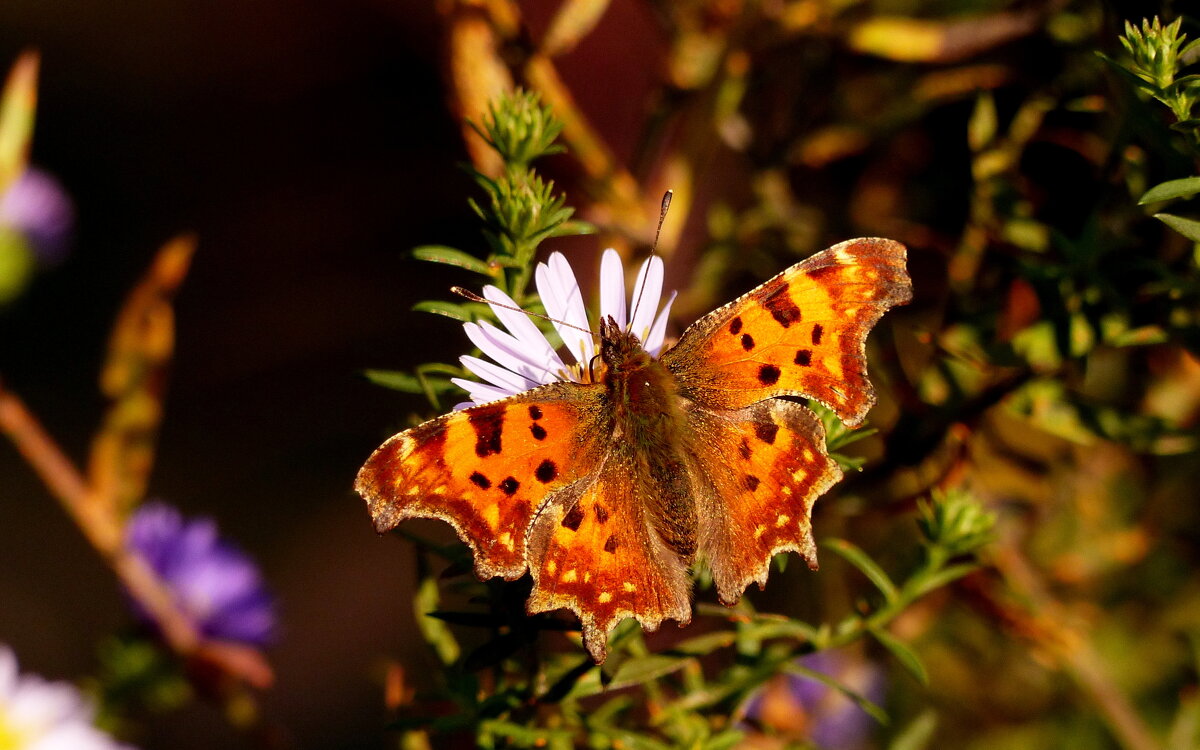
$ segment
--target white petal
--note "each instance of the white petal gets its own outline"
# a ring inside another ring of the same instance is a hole
[[[495,386],[460,378],[451,378],[451,382],[466,390],[475,403],[470,405],[483,404],[511,396],[511,392]]]
[[[464,367],[483,380],[498,387],[506,389],[513,394],[525,391],[533,387],[536,383],[508,369],[475,357],[465,355],[459,358]]]
[[[623,330],[627,321],[625,283],[623,268],[619,253],[610,247],[603,253],[600,274],[600,311],[602,319],[612,317],[615,321],[618,328]]]
[[[649,354],[654,357],[658,356],[665,340],[665,333],[671,306],[679,292],[673,291],[657,317],[647,337],[644,347]]]
[[[548,265],[539,263],[535,272],[536,285],[548,315],[567,348],[577,362],[584,362],[593,352],[593,344],[582,296],[574,273],[563,255],[556,252],[550,256]]]
[[[485,321],[478,323],[466,323],[463,327],[469,339],[487,355],[501,365],[526,378],[539,383],[553,382],[558,379],[556,370],[552,370],[548,363],[531,361],[528,352],[516,338]]]
[[[483,295],[487,300],[504,304],[517,309],[510,309],[493,305],[492,309],[498,318],[520,343],[522,352],[530,362],[545,363],[548,369],[557,371],[565,368],[562,361],[542,333],[526,314],[517,311],[519,308],[509,296],[496,287],[490,285],[483,287]]]
[[[663,280],[663,261],[659,256],[653,256],[644,263],[633,288],[632,319],[629,329],[640,341],[645,342],[655,317],[661,296]]]
[[[454,411],[460,411],[464,409],[479,405],[476,401],[466,401],[464,402],[460,402],[455,404],[452,409]]]
[[[15,692],[18,682],[18,667],[15,655],[8,646],[0,644],[0,703],[4,703]]]

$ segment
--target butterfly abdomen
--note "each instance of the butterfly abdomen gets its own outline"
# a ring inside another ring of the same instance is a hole
[[[636,496],[643,502],[655,531],[666,545],[690,565],[697,548],[697,511],[688,475],[684,451],[683,431],[687,425],[680,401],[674,375],[642,349],[636,337],[619,331],[605,349],[607,370],[605,378],[610,403],[613,409],[614,436],[622,443],[632,465]]]

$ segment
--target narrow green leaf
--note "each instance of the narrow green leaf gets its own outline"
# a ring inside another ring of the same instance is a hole
[[[412,254],[416,259],[459,267],[489,277],[496,276],[488,263],[470,254],[452,247],[437,245],[425,245],[413,249]]]
[[[1153,216],[1165,223],[1177,232],[1189,239],[1195,242],[1200,242],[1200,221],[1185,218],[1170,214],[1162,213],[1158,213]]]
[[[660,655],[650,655],[650,656],[630,658],[618,668],[609,685],[610,690],[636,685],[665,676],[682,668],[690,661],[690,657],[679,657]]]
[[[1190,196],[1200,192],[1200,176],[1166,181],[1151,188],[1139,199],[1139,205],[1158,202],[1180,197]]]
[[[598,231],[594,224],[580,220],[567,220],[556,227],[552,233],[553,237],[587,235],[595,234]]]
[[[445,623],[435,618],[424,616],[429,612],[436,611],[440,596],[436,580],[426,577],[420,583],[413,603],[417,624],[425,641],[433,647],[439,658],[445,664],[450,664],[457,660],[461,652],[457,641]]]
[[[920,659],[913,650],[882,628],[868,628],[870,632],[880,644],[884,646],[913,676],[918,682],[927,687],[929,682],[928,673]]]
[[[733,644],[735,639],[735,634],[730,631],[716,631],[684,640],[671,648],[672,652],[690,655],[702,655],[710,653],[718,649],[727,647]]]
[[[705,740],[701,746],[705,750],[730,750],[741,745],[745,737],[745,732],[739,729],[733,728],[729,728],[714,735]]]
[[[404,372],[398,371],[374,369],[363,370],[363,375],[372,383],[388,388],[408,393],[421,393],[423,389],[420,383],[416,377]]]
[[[980,565],[973,563],[961,563],[938,570],[920,581],[916,595],[918,597],[952,582],[977,570]]]
[[[470,322],[473,318],[468,307],[464,305],[440,301],[431,300],[426,300],[415,304],[412,309],[416,311],[427,312],[447,317],[462,322]]]
[[[929,745],[937,726],[937,714],[932,710],[926,710],[921,713],[906,726],[892,741],[888,746],[888,750],[925,750]]]
[[[615,729],[605,732],[613,741],[611,747],[621,747],[630,750],[672,750],[670,746],[648,735],[621,729]]]
[[[879,723],[886,726],[890,723],[890,719],[882,708],[861,694],[847,687],[828,675],[802,666],[794,662],[785,666],[785,671],[815,680],[842,693],[853,701]]]
[[[889,604],[895,602],[899,596],[899,591],[888,575],[860,548],[848,541],[837,538],[825,540],[824,547],[833,551],[850,563],[867,577],[881,592]]]

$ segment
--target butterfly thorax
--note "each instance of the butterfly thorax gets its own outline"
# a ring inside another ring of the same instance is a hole
[[[674,375],[663,364],[648,353],[634,334],[621,330],[611,318],[601,322],[601,357],[606,367],[603,377],[612,411],[614,445],[620,446],[619,459],[633,463],[631,476],[637,478],[636,496],[644,503],[663,542],[687,561],[691,561],[697,547],[697,520],[695,503],[689,484],[685,450],[687,424]]]

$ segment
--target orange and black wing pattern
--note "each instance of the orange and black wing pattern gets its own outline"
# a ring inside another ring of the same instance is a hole
[[[514,580],[525,572],[527,535],[534,517],[548,495],[595,471],[604,449],[597,439],[604,437],[588,430],[602,407],[603,387],[556,382],[486,405],[476,406],[443,416],[392,437],[371,456],[359,472],[354,488],[365,498],[377,530],[385,532],[409,517],[439,518],[451,524],[474,552],[476,571],[481,578],[499,576]]]
[[[595,478],[566,489],[551,498],[530,532],[529,556],[534,585],[528,604],[530,614],[564,608],[574,611],[582,621],[584,642],[597,664],[605,660],[607,635],[620,620],[634,616],[647,630],[654,630],[667,618],[685,624],[691,620],[691,582],[684,560],[668,549],[650,525],[643,498],[637,497],[639,482],[631,472],[628,452],[618,445]]]
[[[662,360],[677,378],[681,396],[711,408],[738,409],[774,396],[792,395],[814,398],[832,409],[850,427],[860,423],[876,399],[867,375],[864,339],[886,310],[911,300],[911,283],[906,269],[906,248],[892,239],[864,238],[842,242],[792,267],[729,304],[700,319],[683,333],[677,345],[663,354]]]
[[[703,436],[690,448],[696,457],[697,495],[700,508],[700,553],[709,563],[721,602],[735,604],[751,581],[765,586],[772,557],[779,552],[797,551],[813,569],[816,565],[816,547],[812,537],[810,517],[814,501],[843,476],[838,466],[826,453],[823,426],[807,407],[782,399],[771,399],[742,409],[721,412],[694,405],[687,414],[694,434]]]

